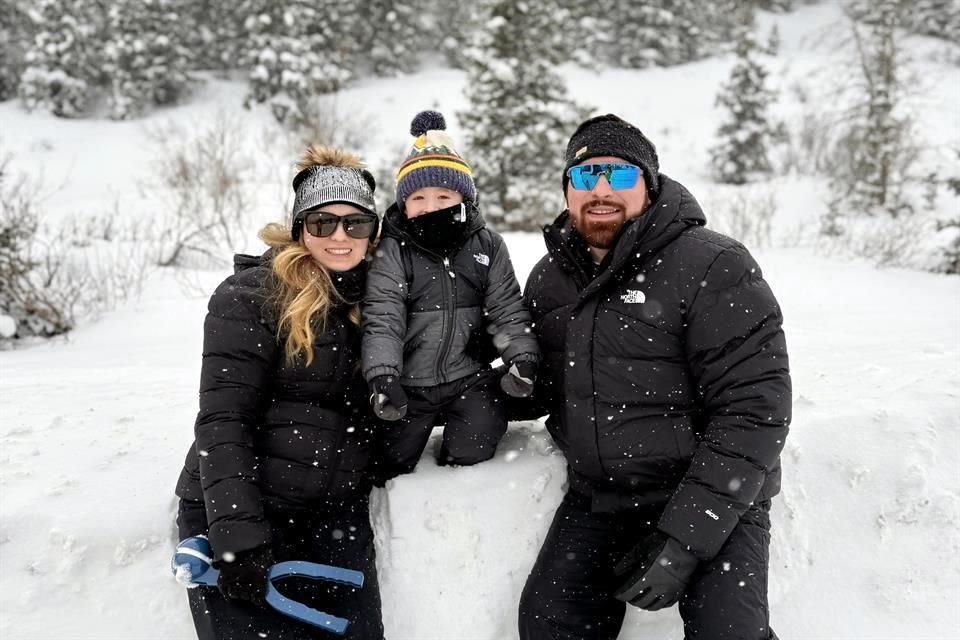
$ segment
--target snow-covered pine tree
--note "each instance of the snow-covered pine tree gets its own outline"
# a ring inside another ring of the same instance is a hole
[[[186,24],[191,25],[185,39],[187,47],[193,54],[193,68],[200,70],[211,70],[225,75],[230,71],[241,68],[244,63],[243,55],[249,36],[244,30],[244,16],[241,9],[245,3],[232,0],[195,0],[185,4]]]
[[[944,39],[955,44],[960,44],[960,0],[916,0],[907,16],[907,25],[911,31],[921,34]]]
[[[109,79],[108,103],[111,118],[120,120],[136,117],[153,105],[167,105],[176,102],[187,89],[190,79],[189,73],[192,63],[192,54],[186,46],[185,16],[187,0],[117,0],[111,4],[108,14],[108,37],[103,48],[104,70]]]
[[[28,18],[22,2],[10,0],[0,0],[0,101],[9,99],[16,95],[17,87],[23,70],[24,58],[29,30],[28,25]]]
[[[785,13],[793,10],[794,6],[793,0],[753,0],[755,8],[776,13]]]
[[[774,94],[767,86],[767,71],[759,60],[758,46],[753,31],[754,23],[752,10],[747,6],[741,10],[742,20],[736,31],[735,44],[736,60],[728,80],[721,88],[716,100],[717,105],[723,107],[725,116],[717,132],[718,140],[710,152],[712,172],[717,181],[733,184],[743,184],[773,171],[768,152],[779,136],[780,127],[771,123],[769,109],[775,98]]]
[[[369,0],[360,4],[360,14],[355,37],[359,45],[358,55],[364,58],[373,73],[378,76],[390,76],[413,71],[417,68],[419,55],[431,49],[430,45],[425,46],[423,35],[431,32],[425,31],[421,21],[423,0]]]
[[[850,152],[849,168],[834,177],[844,185],[832,191],[843,196],[845,206],[852,210],[874,215],[883,211],[895,217],[909,209],[903,198],[903,189],[906,179],[906,162],[911,157],[910,120],[900,109],[904,88],[900,31],[911,6],[907,0],[866,0],[861,5],[860,21],[864,24],[859,27],[854,23],[853,32],[858,54],[859,74],[856,85],[859,96],[843,143]]]
[[[937,270],[951,274],[960,274],[960,210],[955,210],[952,215],[938,223],[938,231],[950,230],[953,234],[952,239],[947,242],[942,250],[942,256]],[[946,186],[956,196],[960,196],[960,173],[946,179]],[[960,166],[960,149],[954,149],[953,153],[958,163],[955,167]]]
[[[485,217],[500,229],[532,229],[556,215],[560,202],[560,176],[563,166],[563,150],[569,136],[587,113],[569,98],[563,79],[554,70],[563,42],[565,16],[550,2],[529,2],[514,0],[497,0],[492,6],[491,17],[471,48],[466,90],[468,108],[457,114],[466,132],[466,158],[473,168]]]
[[[612,17],[613,47],[611,54],[616,65],[629,68],[642,68],[652,66],[669,66],[687,61],[688,52],[691,48],[685,42],[688,38],[696,36],[696,32],[689,33],[691,26],[683,14],[675,9],[684,9],[681,2],[673,7],[666,3],[627,2],[620,4],[619,10],[607,16]]]
[[[589,3],[585,3],[579,0],[554,0],[566,16],[568,30],[572,35],[566,43],[566,59],[585,67],[609,67],[618,65],[620,56],[614,44],[616,36],[615,31],[615,19],[617,7],[614,0],[599,0]]]
[[[682,40],[688,47],[685,60],[696,60],[706,57],[728,53],[734,48],[737,30],[744,20],[740,13],[750,7],[741,0],[711,0],[711,2],[701,2],[697,0],[682,0],[683,10],[682,14],[689,26],[685,30],[686,37]]]
[[[29,13],[33,40],[25,54],[25,66],[18,88],[18,95],[27,110],[44,109],[62,117],[76,117],[82,115],[89,105],[97,86],[102,80],[97,59],[97,51],[102,34],[104,17],[99,3],[95,0],[76,0],[66,3],[56,0],[39,0]]]
[[[732,15],[743,4],[737,0],[714,0],[707,2],[692,0],[669,0],[656,4],[633,2],[625,3],[612,0],[601,0],[605,9],[601,11],[592,11],[594,5],[583,5],[580,11],[585,11],[589,22],[594,23],[595,34],[585,34],[598,62],[605,60],[614,65],[636,68],[651,66],[673,66],[728,51],[736,21]]]
[[[490,3],[471,0],[422,0],[424,4],[423,17],[424,29],[430,33],[437,34],[439,48],[446,60],[447,64],[454,68],[466,70],[470,64],[467,55],[470,43],[474,40],[477,32],[483,28],[489,16]]]
[[[358,5],[331,0],[289,0],[283,3],[276,3],[269,0],[247,0],[245,28],[250,35],[248,54],[250,73],[247,103],[269,101],[275,117],[282,122],[299,118],[311,96],[338,90],[352,75],[353,55],[357,47],[354,37]]]

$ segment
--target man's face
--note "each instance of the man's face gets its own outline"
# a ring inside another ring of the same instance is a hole
[[[627,220],[638,217],[644,213],[649,203],[648,195],[642,170],[635,185],[630,189],[613,190],[605,177],[601,175],[592,190],[574,190],[572,183],[568,182],[565,195],[573,226],[578,233],[583,237],[589,246],[601,249],[610,249]],[[620,158],[611,156],[591,157],[579,165],[607,163],[630,163]]]

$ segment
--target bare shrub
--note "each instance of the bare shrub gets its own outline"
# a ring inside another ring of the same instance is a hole
[[[791,126],[785,130],[785,144],[781,148],[777,161],[779,173],[784,174],[792,172],[802,175],[828,174],[833,164],[831,156],[835,124],[830,121],[833,116],[813,107],[806,89],[798,84],[793,87],[794,94],[803,106],[802,111]]]
[[[298,110],[294,111],[284,120],[288,133],[290,145],[296,153],[311,144],[322,144],[356,151],[360,151],[369,140],[369,134],[373,127],[373,120],[371,116],[348,110],[340,105],[337,94],[317,95],[305,102]]]
[[[771,188],[757,186],[731,187],[718,189],[708,195],[710,199],[705,208],[710,212],[709,220],[711,228],[731,237],[752,248],[762,248],[771,246],[773,239],[773,222],[777,209],[775,193]]]
[[[861,258],[878,267],[924,268],[927,251],[926,244],[932,233],[931,223],[918,218],[895,217],[887,215],[878,215],[869,219],[861,217],[851,218],[843,220],[840,232],[832,236],[822,235],[818,240],[818,248],[826,254]]]
[[[141,291],[150,266],[148,244],[136,241],[136,230],[121,230],[122,224],[115,222],[115,216],[90,219],[65,219],[53,225],[40,223],[41,213],[38,208],[40,187],[21,176],[12,176],[9,155],[0,162],[0,315],[7,319],[0,341],[33,336],[51,337],[71,331],[80,319],[94,317]],[[117,237],[134,235],[133,242],[117,242]]]
[[[240,120],[220,112],[209,126],[189,132],[172,121],[147,131],[155,147],[153,177],[141,184],[141,192],[156,208],[155,218],[162,221],[154,237],[157,244],[156,263],[161,266],[222,266],[233,249],[238,247],[248,227],[252,197],[250,192],[253,174],[250,152],[245,148],[245,131]]]

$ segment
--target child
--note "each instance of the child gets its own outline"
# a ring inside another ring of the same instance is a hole
[[[508,422],[500,389],[514,397],[530,396],[536,375],[538,349],[505,243],[500,235],[487,228],[477,206],[477,194],[469,166],[454,150],[441,113],[425,111],[417,115],[411,124],[414,146],[397,173],[396,203],[385,214],[383,235],[368,277],[363,313],[362,359],[364,376],[372,390],[371,401],[378,416],[398,423],[384,434],[387,477],[413,472],[435,424],[446,424],[438,457],[439,464],[472,465],[491,458]],[[495,371],[489,367],[491,342],[508,368],[497,388]]]

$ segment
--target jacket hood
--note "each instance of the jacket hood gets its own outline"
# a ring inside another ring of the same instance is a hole
[[[268,265],[273,255],[273,250],[269,250],[258,256],[247,254],[243,254],[239,253],[234,255],[233,260],[235,274],[248,269]]]

